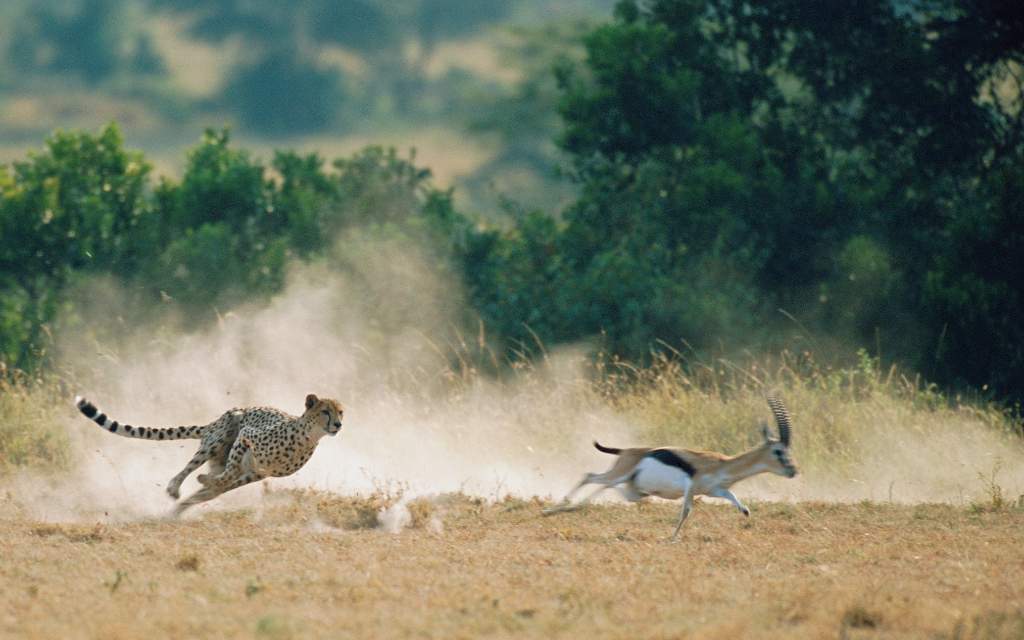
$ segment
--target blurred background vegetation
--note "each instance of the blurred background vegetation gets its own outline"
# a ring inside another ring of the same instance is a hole
[[[355,227],[423,242],[465,288],[470,304],[468,323],[481,321],[502,350],[594,340],[604,352],[641,363],[671,353],[814,351],[819,360],[853,358],[862,349],[944,386],[1018,403],[1024,396],[1024,20],[1011,4],[994,0],[877,0],[813,4],[797,0],[663,0],[610,2],[517,0],[300,0],[296,2],[165,0],[9,0],[0,9],[0,199],[0,360],[5,371],[40,371],[48,366],[54,333],[80,323],[69,288],[88,277],[112,278],[133,297],[132,320],[143,320],[169,303],[198,327],[241,302],[278,292],[291,260],[323,260],[345,268],[338,234]]]

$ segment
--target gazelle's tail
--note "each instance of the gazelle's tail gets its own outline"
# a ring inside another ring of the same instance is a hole
[[[617,455],[621,453],[622,449],[618,448],[608,447],[603,446],[595,440],[593,444],[596,449],[600,451],[605,453]]]

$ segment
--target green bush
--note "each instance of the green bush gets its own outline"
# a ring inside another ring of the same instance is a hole
[[[528,346],[602,338],[604,349],[635,361],[656,358],[660,349],[690,348],[698,354],[779,348],[798,340],[826,358],[831,350],[848,355],[863,347],[907,364],[943,385],[972,386],[1004,398],[1024,398],[1022,215],[1024,211],[1024,94],[1012,92],[1013,69],[1024,53],[1021,22],[1012,14],[952,1],[947,12],[927,7],[909,13],[881,0],[824,11],[795,0],[770,0],[755,4],[717,0],[621,1],[612,20],[583,37],[584,55],[569,55],[556,68],[562,146],[579,195],[564,211],[525,210],[512,204],[498,225],[489,226],[455,208],[453,192],[434,187],[429,170],[391,150],[373,146],[339,160],[279,151],[268,166],[232,144],[227,132],[208,131],[188,156],[182,178],[150,184],[150,167],[141,154],[124,150],[116,126],[96,134],[55,132],[42,151],[0,169],[0,355],[9,367],[31,369],[45,362],[54,319],[75,316],[67,284],[97,275],[122,282],[136,301],[172,300],[197,325],[242,300],[259,299],[280,290],[289,261],[326,259],[351,270],[338,240],[358,229],[376,241],[416,247],[425,263],[465,283],[472,309],[501,347],[520,354]],[[338,112],[341,82],[294,52],[264,43],[267,56],[235,77],[233,94],[253,126],[269,130],[327,126]],[[262,3],[232,3],[203,12],[196,23],[214,40],[238,32],[265,33],[287,9]],[[450,2],[426,3],[402,18],[351,3],[388,34],[415,28],[425,56],[437,36],[435,11]],[[549,121],[517,103],[526,125],[500,128],[507,139],[551,129]],[[528,102],[532,86],[544,105],[555,99],[541,83],[526,82],[515,100]],[[469,12],[459,30],[476,31],[490,13]],[[180,10],[201,8],[192,0],[167,0]],[[312,14],[339,15],[314,2]]]
[[[69,285],[95,274],[119,280],[131,300],[144,310],[156,301],[172,301],[196,327],[243,301],[264,298],[281,290],[289,260],[327,256],[338,238],[350,227],[376,228],[379,235],[422,244],[439,265],[456,263],[456,253],[467,246],[474,231],[471,223],[454,208],[451,192],[434,188],[428,171],[392,151],[374,146],[334,162],[329,170],[318,156],[279,152],[272,161],[276,176],[244,150],[233,148],[228,131],[207,131],[189,155],[181,181],[164,178],[154,187],[149,180],[150,166],[138,152],[125,151],[118,128],[112,124],[97,134],[57,132],[48,140],[44,151],[0,170],[0,361],[9,368],[32,370],[44,364],[58,317],[78,328],[80,317],[66,293]]]

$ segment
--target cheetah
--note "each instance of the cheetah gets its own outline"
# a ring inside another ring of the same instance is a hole
[[[198,451],[182,470],[169,481],[166,491],[172,498],[178,499],[181,485],[186,477],[204,463],[208,463],[208,473],[196,477],[203,487],[191,496],[177,504],[173,514],[178,515],[190,506],[210,500],[226,492],[269,476],[282,477],[297,472],[310,458],[323,435],[336,435],[342,427],[343,406],[335,400],[308,394],[305,400],[305,412],[298,418],[272,407],[235,408],[226,412],[208,425],[164,428],[135,427],[112,420],[85,398],[75,397],[75,403],[81,413],[112,433],[127,437],[156,440],[201,439]]]

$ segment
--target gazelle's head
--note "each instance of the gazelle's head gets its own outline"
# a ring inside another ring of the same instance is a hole
[[[325,433],[332,436],[337,434],[341,429],[344,410],[342,405],[335,400],[327,398],[319,398],[312,393],[306,396],[305,405],[306,410],[303,416],[303,420],[315,422],[320,425]]]
[[[788,411],[780,399],[773,395],[768,395],[767,401],[773,413],[778,429],[778,439],[774,439],[767,424],[762,424],[762,433],[764,440],[762,447],[763,454],[763,462],[770,472],[790,478],[796,476],[798,472],[790,454],[791,423]]]

